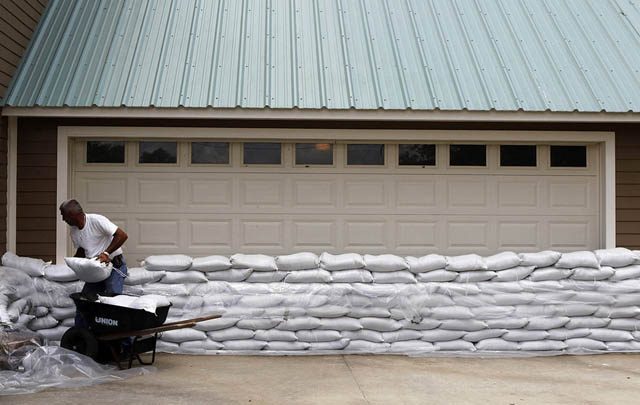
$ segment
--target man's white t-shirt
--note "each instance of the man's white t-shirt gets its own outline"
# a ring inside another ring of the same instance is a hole
[[[92,258],[97,256],[105,251],[110,244],[118,227],[105,217],[98,214],[85,214],[85,226],[81,229],[74,226],[70,227],[70,235],[73,243],[76,249],[83,248],[85,252],[85,257]],[[112,258],[121,254],[123,249],[119,248],[109,256]]]

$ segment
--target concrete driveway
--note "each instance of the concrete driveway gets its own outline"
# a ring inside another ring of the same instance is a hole
[[[413,358],[402,356],[378,355],[276,357],[230,356],[193,356],[161,354],[156,360],[157,374],[132,378],[123,382],[98,385],[80,389],[51,389],[35,394],[0,398],[0,404],[56,404],[60,403],[107,404],[296,404],[565,404],[640,404],[640,355],[629,354],[497,359],[457,358]]]

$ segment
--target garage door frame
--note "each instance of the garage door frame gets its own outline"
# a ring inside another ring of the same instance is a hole
[[[336,129],[227,128],[141,127],[59,126],[58,130],[57,145],[57,202],[68,200],[72,174],[71,147],[75,138],[120,138],[141,140],[152,138],[176,138],[177,133],[179,138],[202,139],[212,139],[219,138],[239,140],[278,140],[283,141],[304,140],[373,141],[401,141],[509,142],[561,143],[565,142],[602,143],[600,160],[601,196],[600,212],[601,224],[601,240],[606,248],[615,247],[615,132],[541,131],[470,131],[450,130],[446,131],[424,130],[370,130]],[[70,246],[67,227],[58,214],[56,225],[56,261],[61,264]]]

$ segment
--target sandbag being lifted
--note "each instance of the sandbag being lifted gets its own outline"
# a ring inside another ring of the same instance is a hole
[[[76,274],[80,280],[90,283],[97,283],[103,281],[109,277],[113,268],[113,263],[102,263],[96,258],[86,259],[88,258],[72,257],[65,257],[64,259],[66,263]]]

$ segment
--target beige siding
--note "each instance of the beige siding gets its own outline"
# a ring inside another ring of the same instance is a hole
[[[18,149],[16,243],[16,250],[19,255],[23,255],[42,258],[46,260],[55,260],[55,220],[57,211],[56,196],[56,134],[57,128],[55,124],[41,124],[36,121],[20,120],[18,124],[19,132]]]
[[[635,249],[640,249],[640,131],[626,131],[616,133],[616,193],[617,215],[617,245]]]
[[[0,99],[4,96],[12,76],[24,51],[27,46],[40,17],[44,9],[47,0],[0,0]]]

